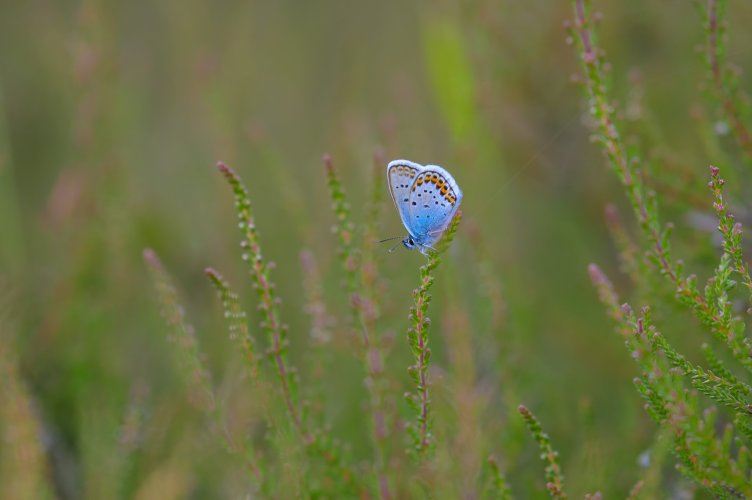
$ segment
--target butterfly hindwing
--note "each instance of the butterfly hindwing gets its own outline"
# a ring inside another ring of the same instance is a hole
[[[459,207],[462,197],[462,191],[449,173],[441,167],[434,165],[428,165],[415,177],[410,188],[408,199],[409,218],[406,224],[407,228],[418,240],[427,245],[435,243],[441,236]]]
[[[410,218],[409,204],[411,188],[417,176],[426,168],[421,165],[407,160],[394,160],[387,165],[387,174],[389,186],[389,190],[404,225],[411,233],[411,229],[409,224]]]

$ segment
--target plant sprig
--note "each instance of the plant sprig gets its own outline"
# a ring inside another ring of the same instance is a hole
[[[749,98],[743,91],[740,83],[739,72],[726,61],[726,0],[704,0],[697,2],[705,25],[705,58],[709,74],[708,79],[714,91],[720,110],[729,122],[731,131],[739,146],[748,165],[752,165],[752,133],[748,124],[749,116]]]
[[[145,249],[143,253],[144,259],[150,270],[161,308],[162,315],[172,332],[168,340],[176,347],[175,352],[178,361],[185,374],[185,379],[191,383],[187,388],[190,401],[210,417],[221,435],[221,443],[228,452],[232,454],[238,453],[238,449],[228,434],[212,385],[211,376],[202,359],[199,345],[195,333],[194,328],[185,317],[185,309],[180,303],[177,290],[170,275],[164,267],[156,253],[151,249]],[[259,471],[254,459],[249,465],[257,472]]]
[[[156,252],[151,249],[144,249],[143,254],[144,259],[150,270],[161,308],[161,312],[172,333],[168,339],[176,348],[179,363],[186,373],[186,379],[192,381],[189,387],[192,402],[209,414],[217,417],[217,406],[209,372],[206,368],[201,358],[200,350],[196,337],[194,328],[185,317],[185,309],[180,303],[177,290],[173,283],[172,278],[164,267]],[[223,424],[217,421],[223,429]]]
[[[559,462],[558,456],[558,452],[553,449],[549,436],[544,431],[540,423],[533,413],[525,405],[520,405],[517,409],[523,418],[529,430],[538,444],[541,454],[541,459],[547,462],[545,472],[546,486],[552,498],[557,499],[566,499],[567,495],[564,490],[564,479]]]
[[[273,361],[280,384],[282,394],[290,419],[295,427],[302,431],[303,424],[297,399],[297,374],[290,366],[287,357],[288,342],[287,337],[287,326],[281,323],[278,306],[279,301],[274,291],[274,286],[269,277],[270,266],[264,259],[262,255],[249,195],[240,178],[233,169],[220,161],[216,167],[223,175],[233,190],[239,222],[238,226],[242,234],[241,248],[243,248],[242,259],[247,263],[256,290],[263,319],[260,327],[266,333],[269,345],[268,354]]]
[[[255,342],[250,333],[247,321],[247,315],[241,306],[239,296],[231,290],[229,284],[222,276],[219,272],[212,268],[205,268],[205,274],[216,290],[223,307],[225,317],[228,321],[229,336],[231,340],[238,342],[246,361],[246,364],[252,378],[257,381],[258,375],[258,363]]]
[[[724,252],[728,257],[732,268],[747,289],[749,296],[749,303],[752,308],[752,279],[750,275],[748,266],[743,256],[742,241],[742,224],[735,221],[735,217],[729,212],[723,196],[723,190],[725,182],[720,176],[720,168],[710,165],[710,172],[711,178],[709,184],[714,200],[713,207],[719,219],[718,229],[722,236],[722,244]],[[729,287],[735,284],[728,283]]]
[[[491,456],[486,460],[491,473],[491,479],[494,497],[500,500],[512,500],[512,495],[511,490],[496,458]]]
[[[742,382],[731,382],[716,374],[694,365],[674,349],[662,335],[655,333],[652,339],[654,346],[662,351],[670,361],[673,366],[680,369],[690,380],[693,386],[700,392],[719,404],[725,405],[732,410],[743,414],[752,415],[752,387]]]
[[[429,293],[434,281],[433,272],[440,263],[442,253],[447,249],[454,237],[461,219],[461,211],[458,211],[452,220],[436,250],[428,252],[428,262],[419,269],[419,287],[413,292],[415,304],[410,311],[411,326],[408,330],[408,342],[416,362],[407,369],[416,387],[415,393],[406,395],[407,401],[417,413],[417,419],[408,429],[413,438],[413,450],[422,462],[432,454],[434,439],[431,429],[432,428],[430,410],[431,403],[429,387],[430,383],[428,375],[431,354],[428,332],[430,325],[430,319],[427,314],[431,297]]]
[[[676,351],[654,326],[649,307],[644,307],[638,317],[627,304],[618,307],[619,300],[609,280],[596,265],[591,265],[589,269],[592,280],[602,301],[617,324],[617,330],[623,337],[632,358],[639,366],[641,375],[634,380],[636,389],[646,403],[646,409],[653,419],[670,430],[673,444],[672,450],[680,465],[680,470],[687,476],[720,497],[730,497],[729,491],[745,490],[745,469],[738,464],[745,456],[733,460],[730,452],[716,436],[712,422],[715,412],[714,408],[702,411],[695,393],[686,388],[684,383],[685,377],[694,388],[714,401],[727,407],[737,415],[737,420],[741,417],[749,419],[752,408],[748,403],[752,389],[747,385],[692,364]],[[715,359],[711,350],[705,353]]]
[[[572,40],[576,41],[584,72],[584,86],[588,100],[590,112],[597,124],[595,136],[607,158],[609,164],[621,182],[643,234],[649,245],[649,255],[653,263],[673,284],[678,301],[690,307],[700,322],[709,329],[714,336],[727,344],[737,361],[752,370],[752,361],[741,335],[739,322],[732,319],[729,314],[729,307],[714,300],[723,297],[723,288],[726,284],[722,274],[725,269],[723,259],[715,277],[711,279],[705,289],[706,295],[701,294],[695,275],[685,275],[682,263],[674,260],[670,244],[671,224],[662,225],[659,219],[656,195],[646,187],[638,167],[638,159],[630,157],[622,139],[617,122],[616,108],[609,102],[608,89],[603,76],[604,57],[598,45],[588,0],[572,0],[575,17],[574,25],[570,30]]]
[[[363,360],[368,376],[366,384],[369,394],[369,405],[371,413],[371,435],[376,455],[375,464],[379,496],[386,499],[391,497],[386,471],[388,459],[387,437],[389,424],[385,407],[384,355],[381,342],[373,336],[376,325],[376,301],[373,283],[374,263],[370,256],[372,243],[367,240],[372,237],[373,227],[378,214],[379,199],[377,194],[372,193],[368,216],[369,222],[365,229],[363,245],[367,251],[359,251],[357,247],[355,225],[352,221],[349,204],[330,155],[325,155],[323,161],[333,209],[336,219],[333,229],[339,240],[339,256],[346,279],[346,286],[355,323],[360,332]],[[365,264],[371,267],[366,270]]]
[[[4,444],[0,448],[0,480],[2,480],[3,494],[10,498],[42,498],[53,497],[52,492],[48,490],[45,479],[48,473],[42,441],[43,434],[38,417],[35,413],[32,398],[21,376],[16,356],[4,331],[5,324],[0,324],[0,389],[0,396],[3,402],[0,412],[0,438]]]
[[[274,291],[274,286],[269,277],[271,264],[266,262],[263,257],[248,192],[237,173],[224,163],[220,162],[216,165],[233,190],[239,222],[238,226],[242,234],[241,248],[243,249],[242,258],[248,265],[251,276],[254,283],[263,320],[260,326],[266,334],[269,346],[267,351],[268,357],[276,372],[288,416],[294,428],[300,436],[305,450],[312,457],[322,460],[335,489],[341,494],[356,495],[362,493],[362,487],[345,454],[345,450],[326,432],[320,429],[312,429],[306,420],[298,397],[297,372],[290,366],[287,356],[288,343],[287,336],[287,326],[281,322],[278,306],[280,302]]]

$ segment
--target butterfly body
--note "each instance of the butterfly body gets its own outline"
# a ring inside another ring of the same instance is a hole
[[[435,165],[422,165],[406,160],[394,160],[387,165],[387,175],[390,193],[408,234],[401,242],[408,249],[418,248],[424,255],[439,241],[458,209],[462,198],[462,192],[451,174],[442,167]]]

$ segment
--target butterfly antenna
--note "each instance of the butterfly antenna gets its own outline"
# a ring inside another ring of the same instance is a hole
[[[382,243],[388,241],[394,240],[399,238],[403,238],[400,236],[396,236],[398,237],[392,237],[384,239],[377,241],[377,243]]]
[[[392,253],[395,249],[399,247],[400,243],[399,243],[395,245],[388,250],[388,253]],[[390,239],[394,239],[396,238],[392,238]]]

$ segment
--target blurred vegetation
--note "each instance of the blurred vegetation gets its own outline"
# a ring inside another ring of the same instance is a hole
[[[735,494],[693,481],[693,471],[677,471],[671,429],[654,422],[632,380],[645,373],[617,334],[590,281],[587,265],[596,261],[614,289],[641,313],[623,312],[621,328],[659,328],[651,343],[671,356],[669,388],[689,387],[690,368],[730,366],[742,384],[749,381],[720,340],[712,336],[643,253],[645,237],[625,190],[589,136],[599,123],[571,75],[581,73],[579,48],[567,46],[565,20],[574,18],[570,4],[547,1],[326,2],[56,2],[37,0],[0,4],[0,431],[0,497],[7,498],[176,498],[334,496],[420,496],[430,489],[448,498],[503,495],[525,498],[544,496],[548,479],[575,497],[598,491],[606,497],[635,495]],[[748,227],[751,159],[735,120],[752,128],[748,110],[749,75],[732,68],[752,68],[752,5],[737,0],[727,4],[719,73],[708,60],[706,3],[601,0],[598,45],[607,51],[604,74],[627,157],[640,156],[639,177],[657,201],[661,224],[673,221],[672,253],[700,283],[725,272],[721,286],[708,292],[744,329],[747,295],[727,299],[734,248],[719,269],[718,195],[708,189],[708,164],[721,167],[728,210]],[[464,191],[462,223],[433,277],[429,338],[433,445],[428,463],[409,454],[412,411],[402,395],[414,389],[408,369],[415,362],[407,336],[423,255],[373,245],[375,240],[405,233],[386,193],[385,163],[398,157],[447,167]],[[290,419],[268,353],[269,323],[241,252],[232,194],[214,166],[219,159],[232,165],[247,187],[266,268],[282,301],[266,304],[278,309],[299,415]],[[331,153],[344,203],[334,210],[322,154]],[[258,360],[257,381],[241,341],[243,309]],[[720,404],[703,425],[719,433],[736,417]],[[539,440],[559,452],[546,469],[525,422]],[[710,406],[712,396],[691,394],[700,409]],[[160,301],[176,307],[160,318]],[[376,413],[384,412],[384,433]]]

